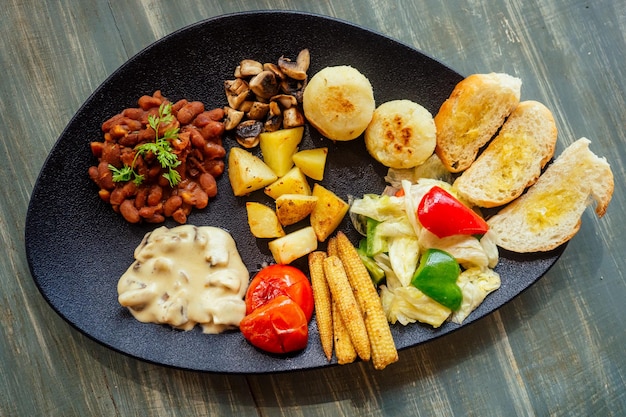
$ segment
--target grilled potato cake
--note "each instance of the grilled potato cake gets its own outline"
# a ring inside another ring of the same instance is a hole
[[[323,135],[332,140],[345,141],[357,138],[365,131],[372,117],[375,107],[375,102],[372,87],[368,79],[355,68],[348,66],[336,66],[323,68],[310,79],[303,94],[303,108],[306,119]]]
[[[433,154],[436,144],[436,130],[434,121],[430,112],[422,106],[409,100],[394,100],[382,104],[375,111],[372,119],[365,133],[365,142],[368,152],[378,161],[387,167],[401,169],[414,167],[420,165]]]

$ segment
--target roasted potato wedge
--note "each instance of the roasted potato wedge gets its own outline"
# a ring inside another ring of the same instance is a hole
[[[308,226],[271,241],[267,244],[277,264],[288,264],[299,258],[317,250],[318,242],[316,235],[312,227]]]
[[[324,147],[325,148],[317,148],[300,151],[293,155],[292,159],[296,166],[300,168],[305,175],[315,180],[319,181],[323,180],[328,148]]]
[[[282,177],[270,184],[266,186],[264,192],[275,200],[282,194],[294,194],[311,195],[311,189],[306,177],[299,168],[294,166]]]
[[[257,202],[247,202],[246,207],[249,227],[253,235],[258,238],[275,238],[285,236],[285,233],[279,221],[276,213],[272,208]]]
[[[235,196],[243,196],[262,188],[276,181],[278,177],[262,160],[248,151],[237,147],[230,149],[228,160],[228,174],[232,189]]]
[[[276,214],[281,225],[285,226],[297,223],[309,216],[316,204],[318,199],[317,197],[298,194],[283,194],[276,199]]]
[[[318,240],[321,242],[325,241],[328,237],[339,225],[348,211],[350,205],[334,193],[319,184],[315,184],[313,188],[312,195],[318,198],[317,202],[310,216],[310,221]]]

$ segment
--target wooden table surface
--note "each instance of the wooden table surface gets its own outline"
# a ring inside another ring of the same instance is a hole
[[[252,416],[438,416],[461,415],[488,416],[593,416],[626,415],[625,304],[625,278],[624,163],[626,159],[626,2],[622,0],[475,1],[330,0],[314,2],[299,0],[204,1],[4,0],[0,9],[0,209],[1,252],[0,257],[0,416],[184,416],[229,415]],[[583,216],[582,226],[557,264],[537,284],[491,315],[452,334],[420,346],[401,351],[399,362],[380,372],[363,363],[301,372],[250,376],[195,373],[150,364],[118,354],[83,335],[57,315],[40,294],[29,272],[24,243],[25,216],[33,186],[51,148],[77,109],[106,78],[133,55],[160,38],[184,26],[225,13],[264,9],[298,10],[336,17],[384,34],[426,52],[461,73],[507,72],[523,79],[522,98],[542,101],[553,111],[559,130],[557,153],[580,136],[591,138],[593,151],[608,158],[615,176],[615,194],[605,218],[597,219],[590,208]]]

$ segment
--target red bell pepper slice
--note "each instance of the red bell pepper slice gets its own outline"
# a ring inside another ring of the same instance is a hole
[[[419,221],[422,226],[440,238],[456,235],[468,235],[483,234],[487,232],[489,228],[485,220],[472,210],[442,188],[438,186],[434,186],[426,193],[420,202],[417,211],[417,216]]]

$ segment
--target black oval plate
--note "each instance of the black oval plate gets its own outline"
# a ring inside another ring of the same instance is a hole
[[[462,76],[439,62],[408,46],[376,33],[336,19],[297,12],[270,11],[226,15],[206,20],[180,30],[158,41],[136,55],[109,77],[82,106],[56,142],[36,182],[27,213],[25,232],[26,250],[31,273],[41,293],[54,310],[78,330],[109,348],[145,361],[183,369],[229,373],[267,373],[329,366],[321,350],[314,319],[310,325],[310,343],[304,351],[288,356],[273,356],[252,348],[237,331],[219,335],[204,335],[197,329],[187,332],[174,330],[166,326],[140,323],[117,303],[116,282],[133,260],[133,250],[153,225],[130,225],[97,197],[97,189],[87,176],[88,167],[96,163],[90,152],[89,142],[102,140],[101,123],[126,107],[136,106],[137,98],[159,89],[172,101],[183,98],[202,101],[209,108],[226,105],[222,81],[232,78],[233,69],[241,59],[252,58],[264,62],[274,62],[282,55],[294,58],[301,49],[310,48],[312,61],[309,73],[313,74],[326,66],[351,65],[366,75],[372,83],[377,104],[394,99],[408,99],[419,102],[434,115]],[[330,148],[324,185],[343,197],[380,192],[384,187],[385,168],[369,158],[361,139],[335,145],[323,138],[313,129],[306,127],[302,149],[323,145]],[[226,174],[218,180],[219,193],[206,210],[192,212],[189,224],[220,226],[230,231],[235,238],[244,261],[252,275],[263,264],[273,261],[265,242],[252,237],[246,224],[245,200],[265,201],[260,191],[247,199],[234,197]],[[504,253],[496,269],[502,276],[502,285],[465,322],[464,326],[493,311],[519,294],[543,275],[561,255],[564,246],[551,253],[522,256]],[[391,326],[398,349],[417,345],[448,333],[460,327],[449,322],[436,330],[424,325]],[[356,243],[359,238],[346,219],[339,227]],[[301,259],[295,264],[306,270],[306,262]],[[227,138],[225,142],[227,150],[235,142]]]

